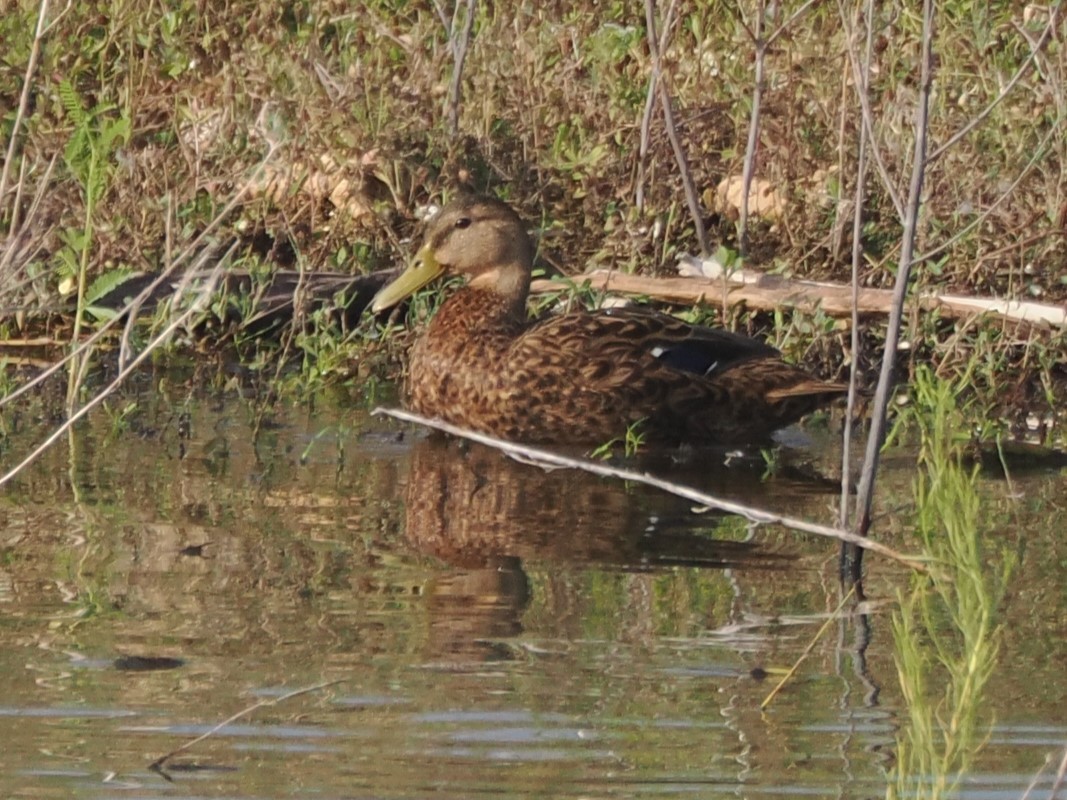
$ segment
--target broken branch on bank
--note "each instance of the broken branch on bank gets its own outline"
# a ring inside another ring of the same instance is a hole
[[[820,310],[833,317],[849,317],[853,309],[853,290],[851,285],[790,279],[771,275],[754,276],[746,270],[725,280],[688,277],[650,277],[607,270],[597,270],[568,280],[546,279],[534,281],[532,292],[566,291],[578,285],[601,291],[644,296],[669,303],[689,305],[703,303],[727,306],[744,305],[752,309],[769,311],[785,307],[810,313]],[[949,319],[962,319],[985,313],[1009,321],[1067,326],[1067,307],[1044,303],[933,293],[921,293],[908,299],[909,304],[927,312],[937,312]],[[889,289],[860,288],[857,294],[859,315],[880,316],[890,313],[894,293]]]

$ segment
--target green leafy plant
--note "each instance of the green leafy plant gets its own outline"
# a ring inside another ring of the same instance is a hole
[[[591,459],[608,460],[614,455],[617,447],[622,444],[623,454],[627,459],[635,456],[643,449],[646,439],[646,433],[643,429],[647,420],[643,418],[629,424],[623,436],[613,438],[598,446],[588,454]]]
[[[122,113],[114,115],[114,105],[100,104],[87,111],[70,81],[62,81],[59,86],[59,96],[67,117],[73,124],[73,130],[64,152],[64,162],[82,189],[84,206],[83,222],[80,229],[69,229],[61,235],[66,247],[58,253],[61,266],[60,293],[66,293],[76,285],[77,297],[71,347],[77,349],[83,324],[92,302],[115,288],[131,276],[131,270],[117,270],[102,276],[93,283],[93,292],[89,292],[88,273],[94,235],[94,220],[97,207],[107,191],[112,177],[111,160],[118,147],[128,142],[130,134],[130,118]],[[72,410],[89,355],[85,354],[71,358],[67,398],[68,411]]]
[[[938,380],[928,368],[918,369],[914,385],[915,401],[909,412],[920,433],[919,473],[914,487],[917,505],[916,528],[933,568],[930,576],[917,577],[910,592],[900,594],[900,608],[892,620],[897,668],[907,716],[898,741],[898,759],[894,777],[887,790],[887,797],[941,798],[952,795],[983,744],[989,720],[982,712],[985,688],[995,668],[1000,636],[995,614],[1015,562],[1008,552],[990,558],[984,551],[981,529],[982,505],[977,466],[968,466],[964,458],[966,418],[955,401],[966,374],[954,381]]]

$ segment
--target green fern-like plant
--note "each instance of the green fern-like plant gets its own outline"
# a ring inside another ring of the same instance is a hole
[[[87,276],[94,231],[93,223],[96,207],[107,191],[111,175],[108,165],[116,149],[130,139],[130,118],[123,114],[114,115],[115,107],[110,105],[98,105],[88,110],[71,82],[65,79],[59,83],[58,94],[67,117],[74,127],[64,152],[64,160],[71,174],[81,186],[84,200],[84,215],[81,229],[64,231],[63,238],[66,246],[58,256],[61,268],[60,289],[77,281],[77,299],[71,347],[77,349],[83,323],[90,305]],[[72,411],[87,359],[77,355],[71,359],[67,398],[68,413]],[[97,299],[129,278],[129,271],[117,270],[115,274],[98,279],[101,284],[95,293]]]

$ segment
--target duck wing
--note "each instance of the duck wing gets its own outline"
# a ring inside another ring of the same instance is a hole
[[[780,358],[779,351],[762,341],[723,329],[692,325],[676,318],[649,309],[625,308],[608,310],[592,315],[605,328],[622,326],[622,330],[636,350],[643,350],[665,368],[712,379],[738,363],[757,358]]]
[[[545,353],[552,361],[582,365],[588,369],[598,362],[602,367],[591,371],[601,378],[609,378],[613,371],[628,381],[631,370],[671,373],[679,377],[713,379],[741,363],[762,358],[779,359],[781,354],[775,348],[751,337],[721,329],[693,325],[650,309],[627,307],[549,317],[533,324],[515,344],[532,359],[537,351]]]
[[[649,309],[625,308],[550,317],[533,324],[512,344],[509,367],[516,379],[514,385],[532,410],[550,405],[560,419],[570,417],[609,422],[616,432],[637,419],[644,419],[659,436],[721,442],[762,438],[841,394],[848,387],[821,381],[800,368],[785,363],[776,349],[756,339],[720,329],[692,325]]]

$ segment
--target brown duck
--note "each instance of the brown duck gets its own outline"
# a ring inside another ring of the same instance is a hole
[[[762,342],[724,330],[691,325],[649,309],[627,308],[573,312],[530,321],[526,309],[534,250],[520,217],[502,201],[465,195],[445,206],[429,223],[423,246],[411,266],[376,295],[371,307],[377,312],[390,307],[442,274],[465,277],[467,283],[446,300],[412,347],[408,379],[409,407],[417,413],[508,439],[533,443],[601,443],[624,434],[630,424],[639,422],[648,442],[738,443],[759,441],[848,390],[843,384],[824,382],[782,360],[779,351]]]

